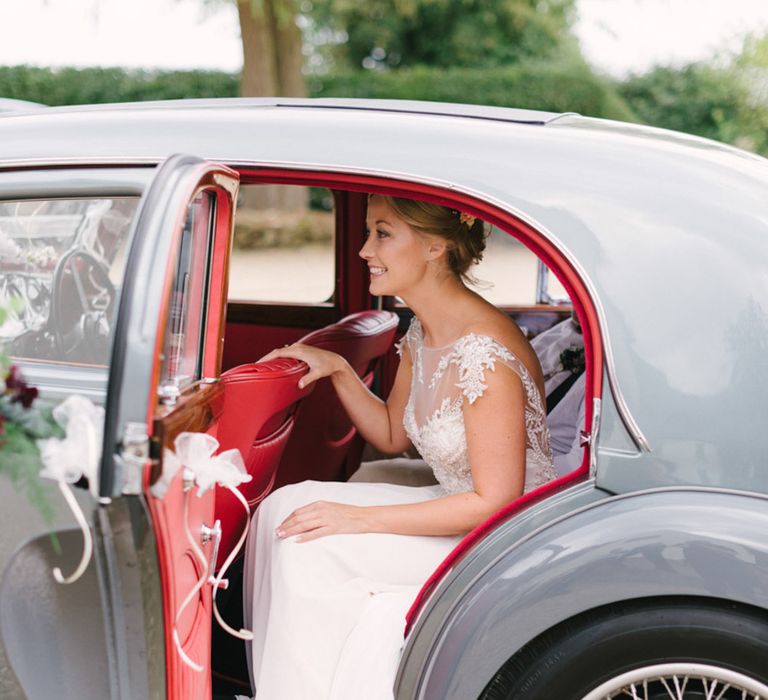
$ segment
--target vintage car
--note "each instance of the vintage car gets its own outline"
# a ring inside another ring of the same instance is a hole
[[[397,298],[372,298],[361,258],[367,193],[386,193],[438,202],[478,216],[493,226],[480,288],[534,337],[574,315],[583,336],[582,412],[572,421],[578,459],[559,479],[519,498],[464,538],[414,599],[394,691],[396,699],[768,698],[768,162],[758,156],[689,135],[568,114],[416,102],[273,99],[191,101],[46,109],[0,116],[0,303],[22,297],[1,329],[7,351],[46,400],[56,403],[80,394],[106,411],[95,439],[101,443],[96,470],[76,484],[74,506],[61,500],[52,527],[1,477],[0,694],[3,698],[170,698],[188,700],[250,691],[242,641],[225,632],[238,632],[238,544],[250,511],[277,485],[305,479],[346,479],[370,456],[326,386],[299,392],[300,362],[255,362],[269,350],[303,337],[344,353],[369,385],[386,396],[397,362],[391,344],[406,328],[411,311]],[[189,433],[214,437],[221,450],[239,448],[253,481],[238,488],[205,488],[175,439]],[[292,217],[309,232],[291,249],[284,222]]]

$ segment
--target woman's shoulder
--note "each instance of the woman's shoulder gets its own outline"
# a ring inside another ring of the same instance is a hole
[[[482,352],[492,353],[498,358],[521,363],[537,384],[543,379],[539,362],[536,354],[523,332],[512,319],[502,312],[494,309],[496,313],[482,314],[468,324],[462,337],[462,344],[468,352],[477,351],[480,347]]]
[[[524,361],[531,350],[530,345],[524,334],[517,324],[504,313],[494,309],[492,313],[480,314],[466,325],[462,337],[476,337],[487,338],[506,349]]]

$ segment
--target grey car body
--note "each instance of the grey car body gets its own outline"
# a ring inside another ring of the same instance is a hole
[[[601,394],[594,397],[589,476],[498,523],[456,562],[431,593],[407,638],[396,686],[396,698],[478,698],[504,664],[537,638],[587,612],[626,602],[667,600],[743,606],[764,622],[768,603],[768,438],[766,400],[768,393],[768,161],[752,154],[685,134],[577,116],[480,107],[375,101],[226,100],[54,109],[4,118],[0,124],[0,199],[66,192],[145,191],[154,165],[177,153],[189,153],[234,169],[279,168],[339,175],[368,174],[475,198],[526,223],[546,240],[586,288],[603,352]],[[139,518],[141,496],[124,487],[129,478],[118,470],[95,510],[97,534],[110,534],[102,555],[101,599],[144,609],[144,624],[129,633],[119,627],[126,613],[105,612],[106,668],[86,670],[77,687],[96,676],[113,698],[163,694],[162,671],[146,662],[162,639],[146,610],[158,608],[157,593],[131,591],[140,584],[121,568],[119,532]],[[31,377],[55,395],[81,389],[103,398],[108,378],[99,372],[51,376],[31,368]],[[125,405],[143,406],[156,388],[134,374],[121,390],[136,394]],[[83,596],[50,602],[52,611],[90,604]],[[67,644],[87,644],[55,624]],[[3,639],[1,645],[30,648],[30,641]],[[7,663],[2,681],[18,692]],[[121,581],[122,593],[111,596],[102,589]],[[137,418],[126,414],[115,428],[119,444],[123,424]],[[40,658],[61,656],[41,649]]]

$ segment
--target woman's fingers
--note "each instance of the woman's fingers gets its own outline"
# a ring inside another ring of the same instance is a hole
[[[299,388],[303,388],[323,377],[331,375],[339,366],[339,356],[334,353],[298,343],[281,348],[275,349],[263,357],[260,361],[267,361],[279,358],[291,358],[305,362],[310,367],[309,372],[299,380]]]
[[[326,527],[321,527],[314,530],[305,533],[301,535],[296,538],[296,542],[303,543],[323,537],[334,533],[330,528]]]
[[[258,362],[265,362],[274,359],[283,358],[304,359],[297,353],[300,353],[303,346],[299,344],[293,344],[274,349],[258,360]]]
[[[304,388],[313,382],[323,377],[324,375],[316,370],[310,369],[306,374],[301,377],[298,383],[299,388],[302,389]]]
[[[354,526],[352,515],[348,506],[336,503],[319,501],[311,503],[298,509],[289,515],[276,529],[276,535],[281,538],[297,536],[297,541],[304,542],[331,534],[338,534],[358,531]]]
[[[321,527],[327,526],[326,522],[319,518],[315,519],[299,522],[294,522],[289,524],[281,525],[276,531],[277,536],[281,538],[285,538],[311,531]]]

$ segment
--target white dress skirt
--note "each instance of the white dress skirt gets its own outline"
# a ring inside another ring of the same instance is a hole
[[[253,519],[246,550],[244,603],[245,619],[255,634],[248,647],[249,670],[256,700],[392,700],[394,682],[403,640],[406,613],[424,582],[462,538],[454,537],[418,536],[374,533],[334,535],[300,543],[293,538],[278,539],[274,530],[294,510],[317,500],[363,506],[414,503],[473,490],[463,419],[463,406],[482,398],[485,373],[503,365],[518,375],[526,393],[526,491],[555,478],[542,399],[524,364],[495,339],[471,333],[442,348],[425,347],[419,322],[415,317],[398,351],[407,353],[412,365],[411,390],[404,417],[405,431],[438,480],[437,486],[411,486],[377,483],[341,483],[308,481],[278,489],[261,503]]]
[[[393,700],[393,685],[404,637],[405,616],[422,585],[461,538],[455,537],[411,536],[373,533],[329,536],[306,542],[277,538],[273,529],[294,510],[316,499],[363,506],[421,502],[444,494],[439,486],[417,487],[371,483],[306,482],[281,488],[263,502],[254,517],[244,568],[254,576],[245,576],[245,620],[253,624],[254,641],[248,645],[249,670],[256,700]]]

